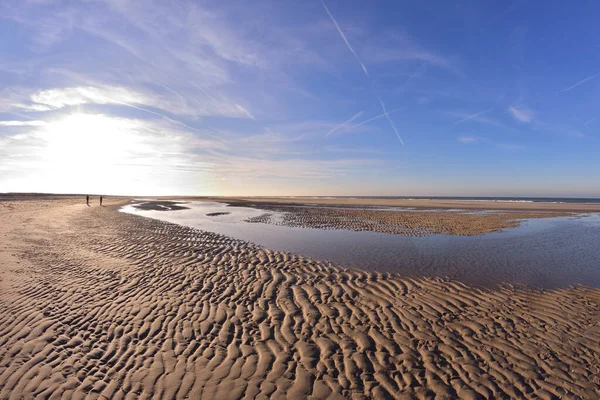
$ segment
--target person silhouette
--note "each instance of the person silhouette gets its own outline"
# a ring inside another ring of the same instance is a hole
[[[87,195],[86,198],[86,205],[90,206],[89,205],[89,195]]]
[[[100,198],[100,206],[102,206],[103,197],[101,195]]]

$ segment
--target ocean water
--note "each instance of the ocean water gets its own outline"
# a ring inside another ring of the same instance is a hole
[[[244,207],[229,207],[225,204],[209,202],[191,202],[184,205],[190,209],[163,211],[142,209],[134,204],[123,207],[121,211],[175,223],[217,233],[244,240],[275,250],[287,251],[349,267],[388,272],[417,277],[430,276],[447,277],[476,285],[491,286],[504,282],[523,284],[534,287],[555,288],[578,284],[600,287],[600,214],[592,213],[566,217],[526,220],[518,227],[479,236],[432,235],[425,237],[409,237],[373,232],[357,232],[345,230],[325,230],[279,226],[244,222],[245,219],[263,214],[263,210]]]
[[[337,198],[356,199],[388,199],[417,200],[454,200],[492,202],[510,202],[533,203],[541,202],[546,203],[585,203],[600,204],[600,198],[585,198],[563,197],[479,197],[459,196],[455,197],[449,196],[289,196],[286,198],[311,199],[333,199]]]

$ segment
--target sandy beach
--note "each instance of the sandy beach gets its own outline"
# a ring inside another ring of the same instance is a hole
[[[551,290],[535,290],[510,284],[488,290],[441,278],[411,279],[389,273],[353,270],[293,254],[274,251],[217,234],[118,212],[125,199],[106,199],[102,208],[94,197],[91,208],[79,198],[0,201],[0,399],[51,398],[133,399],[138,398],[193,399],[324,398],[442,398],[572,398],[595,399],[600,397],[600,289],[582,286]],[[593,205],[556,205],[543,209],[547,211],[592,211]],[[517,210],[539,211],[526,203],[513,205]]]

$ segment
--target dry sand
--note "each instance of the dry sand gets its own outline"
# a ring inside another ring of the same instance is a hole
[[[497,290],[472,288],[459,282],[430,279],[406,279],[395,275],[344,269],[295,255],[273,251],[211,233],[117,212],[115,205],[90,207],[67,200],[4,203],[0,205],[0,398],[193,398],[440,398],[600,398],[600,288],[579,287],[541,292],[506,285]]]

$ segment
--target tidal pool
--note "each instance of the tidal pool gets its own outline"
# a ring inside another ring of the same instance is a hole
[[[269,212],[277,217],[276,213],[255,208],[232,207],[222,203],[210,202],[191,202],[183,204],[187,209],[169,210],[162,201],[158,210],[149,209],[147,202],[140,201],[123,207],[121,211],[214,232],[260,245],[270,249],[291,252],[349,267],[397,273],[408,276],[431,276],[446,277],[477,285],[492,286],[503,282],[529,285],[533,287],[555,288],[578,284],[600,287],[600,213],[580,214],[576,216],[525,220],[518,227],[478,236],[458,236],[437,234],[425,237],[410,237],[374,232],[357,232],[346,230],[324,230],[243,222],[247,219]]]

